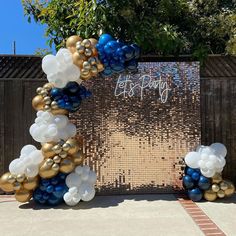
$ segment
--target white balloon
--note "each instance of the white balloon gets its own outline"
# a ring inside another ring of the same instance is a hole
[[[214,153],[213,149],[208,146],[205,146],[203,149],[202,147],[201,154],[205,153],[203,154],[209,155],[214,154]]]
[[[66,185],[70,188],[75,187],[79,187],[81,185],[82,181],[81,177],[75,173],[74,172],[70,174],[66,177]]]
[[[44,159],[43,155],[41,151],[42,150],[35,150],[30,153],[30,157],[32,161],[32,163],[36,164],[40,164]]]
[[[88,183],[89,183],[93,185],[96,183],[97,177],[95,172],[94,171],[90,171],[89,174],[88,179]]]
[[[23,155],[27,155],[31,152],[35,150],[36,150],[38,149],[34,146],[32,145],[25,145],[21,150],[20,154]]]
[[[39,167],[36,165],[30,165],[26,167],[24,172],[26,176],[31,177],[36,177],[34,176],[38,175]]]
[[[70,192],[68,192],[64,194],[63,198],[66,203],[72,201],[73,196],[72,195]]]
[[[75,172],[79,175],[81,175],[83,172],[83,167],[82,166],[78,166],[75,168]]]
[[[185,162],[189,167],[194,168],[199,168],[199,164],[198,163],[200,159],[200,154],[197,152],[189,152],[185,157]]]
[[[198,147],[197,145],[196,152],[200,152],[201,154],[201,152],[205,146],[203,145],[199,145]]]
[[[59,68],[58,62],[55,56],[51,55],[46,55],[42,60],[42,68],[44,72],[44,73],[49,74],[51,74],[58,70]]]
[[[19,158],[15,159],[10,163],[9,168],[10,173],[13,174],[18,175],[16,174],[21,174],[23,173],[25,168],[24,169],[24,165],[21,164],[23,164]]]
[[[225,146],[226,145],[224,145],[220,143],[214,143],[209,146],[213,149],[213,150],[215,154],[219,156],[224,157],[227,155],[227,150]]]
[[[93,199],[95,195],[95,189],[91,186],[87,184],[82,184],[79,189],[79,193],[81,197],[82,200],[85,201],[89,201]]]
[[[210,178],[214,176],[215,172],[214,170],[210,170],[209,168],[206,172],[204,169],[201,169],[201,171],[202,175],[203,175],[208,178]]]
[[[69,188],[68,192],[72,195],[76,195],[74,194],[78,193],[78,188],[76,187],[71,187],[72,188]]]

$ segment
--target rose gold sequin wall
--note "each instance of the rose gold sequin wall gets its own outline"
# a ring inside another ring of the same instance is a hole
[[[76,123],[78,131],[85,139],[84,149],[86,156],[85,163],[90,165],[98,174],[97,188],[100,194],[149,193],[172,192],[177,189],[181,188],[181,178],[183,171],[183,157],[200,142],[200,89],[199,66],[198,62],[141,62],[139,66],[139,71],[134,74],[118,75],[111,78],[99,78],[93,79],[85,84],[91,91],[93,96],[83,102],[79,111],[71,117]]]

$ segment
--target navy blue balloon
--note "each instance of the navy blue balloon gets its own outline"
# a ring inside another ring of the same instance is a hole
[[[202,191],[198,188],[193,188],[195,189],[188,190],[188,195],[191,200],[196,202],[201,200],[203,196],[203,195]]]
[[[186,167],[185,172],[186,174],[191,176],[195,171],[197,169],[189,168],[191,167]]]
[[[105,53],[110,54],[115,53],[113,52],[117,52],[116,51],[119,47],[119,43],[115,41],[109,41],[104,47],[104,49]]]
[[[195,171],[194,171],[191,176],[193,180],[198,181],[200,177],[200,173]]]
[[[211,187],[211,183],[210,179],[206,177],[201,175],[198,182],[198,187],[203,190],[207,190]]]
[[[66,186],[65,181],[66,175],[62,173],[59,173],[58,175],[50,179],[41,179],[39,185],[39,187],[35,189],[35,191],[33,193],[33,198],[37,203],[55,206],[63,202],[63,198],[64,194],[68,191],[68,187]]]
[[[134,53],[135,51],[133,47],[126,45],[122,47],[122,49],[124,52],[124,54],[126,61],[130,60],[134,57]]]
[[[136,44],[131,44],[131,46],[134,50],[134,58],[137,59],[140,57],[140,51],[141,51],[139,46]]]
[[[194,187],[194,182],[192,178],[188,175],[185,175],[183,178],[183,185],[186,189],[190,189]]]
[[[75,82],[69,82],[66,86],[66,87],[62,89],[54,88],[50,91],[50,94],[53,99],[53,100],[57,102],[59,108],[65,109],[69,111],[70,112],[74,112],[78,110],[81,104],[82,100],[87,98],[91,96],[91,92],[88,90],[83,86]]]
[[[102,34],[99,39],[98,42],[99,45],[103,45],[103,46],[109,42],[110,41],[114,40],[112,36],[108,34]]]

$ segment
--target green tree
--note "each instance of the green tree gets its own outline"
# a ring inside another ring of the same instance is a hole
[[[173,55],[184,54],[192,54],[199,58],[209,53],[223,53],[236,55],[236,2],[231,0],[169,0],[74,0],[23,0],[22,2],[29,21],[33,18],[37,22],[47,25],[46,34],[50,46],[54,43],[58,48],[64,45],[65,39],[72,35],[77,34],[83,37],[97,37],[101,32],[105,32],[127,41],[133,41],[141,46],[143,54]]]

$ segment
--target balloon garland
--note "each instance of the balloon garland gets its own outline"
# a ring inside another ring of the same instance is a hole
[[[94,38],[84,39],[78,36],[72,36],[67,39],[65,48],[60,49],[55,55],[47,55],[42,60],[42,68],[47,76],[48,83],[36,89],[37,95],[33,98],[32,103],[33,108],[37,111],[37,116],[29,131],[33,139],[43,145],[39,151],[34,145],[27,145],[22,148],[19,158],[12,161],[9,166],[9,171],[0,177],[0,188],[7,192],[15,192],[15,197],[18,202],[27,202],[31,199],[40,204],[45,204],[54,206],[64,202],[70,206],[75,206],[81,201],[89,201],[93,199],[95,194],[96,173],[87,166],[82,166],[84,158],[82,137],[76,137],[76,126],[69,121],[68,116],[70,112],[76,112],[79,108],[83,100],[91,97],[91,92],[81,85],[83,80],[87,80],[98,75],[107,76],[125,71],[135,71],[137,68],[137,62],[140,52],[139,47],[135,44],[127,45],[107,34],[103,34],[98,41]]]
[[[209,146],[205,146],[201,145],[193,152],[189,152],[185,157],[186,168],[185,169],[185,175],[183,178],[183,186],[187,191],[189,198],[194,201],[199,201],[203,198],[208,201],[214,201],[218,198],[230,197],[235,191],[235,186],[231,181],[223,180],[221,174],[226,163],[225,158],[227,151],[226,147],[220,143],[214,143]]]

